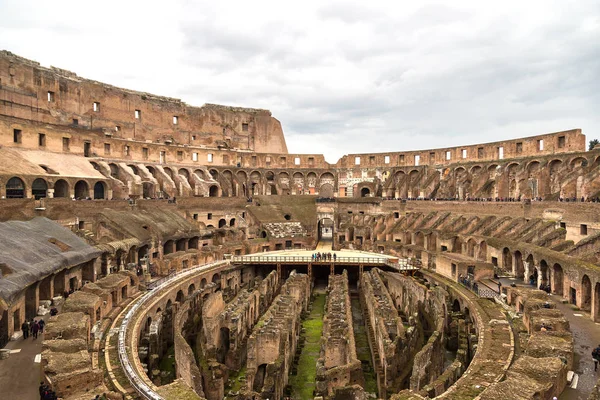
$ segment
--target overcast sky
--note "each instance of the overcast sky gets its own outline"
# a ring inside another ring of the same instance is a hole
[[[290,152],[325,154],[328,162],[335,162],[342,154],[423,149],[487,142],[581,127],[589,139],[600,138],[600,0],[450,1],[259,1],[134,1],[130,0],[60,1],[0,0],[0,48],[43,63],[71,70],[80,76],[127,88],[180,98],[191,106],[209,103],[268,108],[282,123]]]

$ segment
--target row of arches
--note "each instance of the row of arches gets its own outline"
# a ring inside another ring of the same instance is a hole
[[[84,199],[88,198],[97,199],[107,199],[107,184],[101,180],[94,183],[92,192],[90,192],[90,184],[84,180],[79,180],[74,183],[72,192],[71,185],[66,179],[59,179],[52,184],[43,178],[35,178],[31,184],[31,196],[37,200],[44,198],[49,197],[49,189],[52,189],[52,197],[57,198],[68,198],[72,196],[77,199]],[[15,176],[8,179],[6,186],[6,198],[10,199],[29,198],[28,188],[23,178]]]

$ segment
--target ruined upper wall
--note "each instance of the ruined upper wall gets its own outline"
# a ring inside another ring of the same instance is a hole
[[[490,143],[403,152],[373,153],[350,154],[342,157],[335,166],[342,168],[367,167],[380,167],[432,165],[447,165],[451,164],[478,161],[488,161],[563,153],[586,151],[586,139],[579,128],[570,130]]]
[[[224,106],[209,104],[199,107],[192,107],[177,99],[124,89],[99,82],[78,77],[75,73],[54,67],[49,68],[43,67],[38,63],[15,55],[7,51],[0,51],[0,114],[38,122],[67,126],[77,126],[108,133],[115,137],[134,140],[201,146],[215,146],[260,152],[288,153],[280,122],[267,110]]]

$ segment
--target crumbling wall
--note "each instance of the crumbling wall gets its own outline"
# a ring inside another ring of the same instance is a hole
[[[361,367],[361,361],[357,358],[352,319],[352,314],[348,281],[348,274],[345,269],[341,275],[330,275],[327,293],[326,314],[324,318],[320,356],[317,361],[316,392],[328,398],[332,396],[341,389],[357,385],[364,386],[364,380]],[[344,394],[349,395],[350,389],[345,389]]]
[[[310,283],[307,275],[292,273],[281,289],[281,293],[275,298],[271,306],[258,322],[248,340],[246,383],[243,398],[252,398],[252,396],[260,396],[266,398],[280,399],[283,395],[283,389],[287,383],[289,374],[295,353],[299,334],[301,312],[307,308],[310,295]]]

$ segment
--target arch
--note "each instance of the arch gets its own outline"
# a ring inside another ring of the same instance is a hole
[[[319,180],[320,184],[327,184],[325,183],[331,184],[333,185],[335,181],[335,178],[333,174],[329,172],[325,172],[320,175]]]
[[[176,241],[176,251],[185,251],[186,249],[186,245],[188,241],[188,239],[186,238],[181,238]]]
[[[230,228],[231,227],[234,227],[235,226],[235,222],[236,222],[235,218],[232,218],[229,223]]]
[[[118,179],[119,173],[119,168],[116,164],[112,163],[110,163],[109,166],[110,170],[110,174],[112,178]]]
[[[516,162],[510,162],[506,167],[506,173],[510,175],[512,175],[516,174],[517,169],[520,167],[520,164]]]
[[[209,189],[209,197],[218,197],[218,186],[216,185],[211,185]]]
[[[452,253],[462,253],[462,246],[464,243],[462,239],[458,236],[456,236],[453,241]]]
[[[207,280],[206,278],[202,278],[200,284],[200,288],[203,289],[205,288],[207,284]]]
[[[65,198],[69,197],[69,185],[67,181],[63,179],[60,179],[54,183],[54,197],[57,198]]]
[[[478,165],[476,165],[470,168],[470,172],[472,175],[476,175],[480,173],[482,169],[482,166]]]
[[[334,234],[334,221],[330,218],[323,218],[318,221],[318,240],[324,240],[329,241],[333,240]]]
[[[164,244],[163,249],[163,254],[165,255],[170,254],[174,252],[174,242],[173,240],[169,240]]]
[[[74,190],[74,194],[76,199],[85,199],[89,197],[89,187],[87,182],[83,180],[80,180],[76,182]]]
[[[545,285],[549,284],[548,273],[548,265],[546,261],[545,260],[541,260],[540,264],[541,284]]]
[[[176,302],[183,303],[185,296],[182,290],[179,290],[177,293],[176,298]]]
[[[153,183],[149,182],[142,182],[143,195],[142,193],[143,198],[153,198],[155,194],[155,188]]]
[[[178,174],[182,176],[187,180],[189,181],[190,177],[189,171],[188,170],[184,168],[180,168],[178,172]]]
[[[554,174],[558,172],[557,170],[562,166],[563,161],[559,159],[555,159],[551,161],[548,163],[549,167],[550,174]]]
[[[94,199],[105,199],[106,188],[105,187],[105,183],[101,181],[98,181],[94,186]]]
[[[461,308],[460,303],[458,299],[454,299],[453,303],[452,304],[452,312],[460,312]]]
[[[226,227],[227,223],[225,219],[220,219],[218,223],[218,227],[221,228]]]
[[[47,182],[43,179],[42,178],[38,178],[33,181],[32,186],[32,194],[35,199],[38,200],[38,199],[47,197],[47,192],[48,186]]]
[[[196,288],[195,289],[195,284],[193,283],[191,283],[188,287],[187,293],[188,291],[188,296],[195,292]]]
[[[525,277],[525,271],[521,252],[517,250],[517,251],[514,252],[514,260],[515,270],[514,268],[515,277],[519,279],[524,279]]]
[[[415,235],[415,245],[420,247],[424,247],[424,234],[421,232],[416,232]]]
[[[196,169],[195,168],[194,173],[200,180],[207,180],[205,172],[201,169]]]
[[[264,364],[259,365],[256,371],[253,382],[253,388],[254,392],[260,393],[262,390],[264,383],[266,375],[267,369],[267,364],[262,363]]]
[[[503,250],[502,264],[502,268],[506,271],[510,271],[512,273],[513,268],[512,267],[512,254],[509,249],[506,246]]]
[[[475,253],[476,241],[472,238],[470,238],[467,242],[467,255],[470,257],[475,258]]]
[[[217,170],[213,168],[209,170],[209,174],[210,174],[213,180],[218,180],[219,174]]]
[[[165,311],[167,311],[171,310],[172,306],[172,301],[173,300],[169,299],[166,304]]]
[[[21,178],[17,177],[12,177],[7,181],[6,188],[6,197],[10,199],[11,198],[25,198],[25,186],[24,182]]]
[[[273,171],[267,171],[265,175],[267,181],[274,181],[275,177]]]
[[[527,165],[526,169],[529,174],[534,174],[539,171],[540,166],[540,162],[536,160],[530,161]]]
[[[483,241],[479,243],[479,251],[478,249],[477,259],[481,261],[487,261],[487,243],[484,241]]]
[[[132,169],[133,173],[136,175],[140,176],[139,170],[137,166],[133,164],[128,164],[127,166]]]
[[[553,293],[560,295],[562,297],[564,297],[564,274],[563,269],[561,265],[555,262],[552,269],[552,282],[551,286]]]
[[[168,167],[164,167],[163,170],[171,179],[172,180],[174,180],[174,175],[172,169]]]
[[[220,274],[218,273],[214,273],[211,279],[212,284],[213,283],[217,283],[216,284],[220,283]]]
[[[592,287],[590,278],[585,274],[582,279],[581,288],[581,304],[580,308],[587,311],[591,310]]]
[[[368,197],[370,194],[370,189],[367,187],[363,187],[360,192],[360,197]]]
[[[198,249],[199,241],[199,237],[195,236],[195,237],[190,238],[188,242],[188,249]]]
[[[579,168],[587,166],[587,159],[583,158],[585,157],[578,156],[578,157],[573,158],[569,163],[570,168],[572,169]]]

